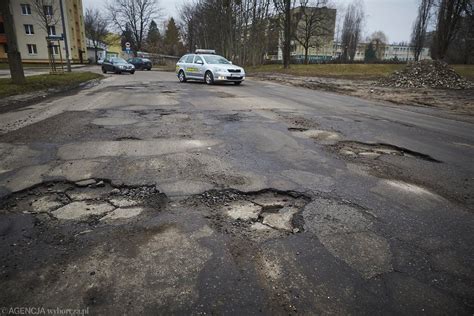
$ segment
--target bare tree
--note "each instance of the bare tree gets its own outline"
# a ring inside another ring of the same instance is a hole
[[[345,61],[353,61],[356,53],[358,44],[360,40],[362,31],[362,27],[365,16],[363,8],[363,2],[356,0],[354,2],[348,5],[344,19],[342,32],[341,37],[342,51],[342,59]]]
[[[421,53],[425,44],[427,27],[431,16],[431,12],[434,0],[421,0],[418,9],[418,14],[413,26],[412,34],[411,38],[411,42],[414,48],[414,54],[415,62],[419,60]]]
[[[375,50],[375,56],[377,60],[382,60],[384,56],[385,48],[386,44],[388,43],[388,39],[385,33],[381,31],[377,31],[371,34],[369,41],[373,46],[374,52]]]
[[[91,41],[94,47],[95,57],[95,62],[99,61],[98,60],[98,49],[100,45],[104,43],[108,33],[107,26],[107,21],[100,11],[92,8],[88,8],[85,13],[84,20],[85,33],[87,38]]]
[[[51,31],[51,28],[56,26],[61,20],[60,8],[57,4],[57,1],[51,0],[36,0],[31,2],[33,15],[37,20],[37,25],[41,28],[49,35]]]
[[[291,37],[292,39],[291,28],[292,24],[291,13],[292,5],[294,1],[290,0],[273,0],[274,6],[280,21],[283,26],[283,63],[285,69],[289,68],[291,55]]]
[[[193,2],[187,2],[181,7],[179,24],[182,38],[188,50],[192,51],[197,48],[211,48],[228,58],[244,64],[248,63],[253,64],[260,63],[263,59],[268,44],[270,20],[269,16],[272,0],[197,0]]]
[[[300,0],[300,7],[298,8],[297,17],[293,23],[295,25],[293,35],[294,39],[304,48],[304,54],[305,56],[304,61],[307,65],[309,61],[308,56],[309,48],[317,48],[323,45],[327,41],[327,37],[332,35],[331,29],[332,31],[334,29],[335,19],[335,11],[327,8],[328,0]]]
[[[147,31],[151,22],[158,17],[160,10],[158,6],[157,0],[109,0],[106,5],[106,7],[110,15],[110,20],[122,33],[127,31],[127,27],[129,29],[133,37],[133,50],[138,51],[144,47],[146,39]]]
[[[13,83],[18,84],[23,84],[26,82],[20,52],[18,51],[18,47],[15,29],[14,28],[14,19],[10,9],[10,0],[2,0],[0,3],[0,13],[4,19],[4,24],[8,47],[8,52],[7,52],[10,71],[11,76]]]
[[[460,22],[462,15],[466,13],[469,6],[473,5],[469,2],[473,0],[438,0],[437,4],[438,10],[436,31],[433,45],[432,54],[434,58],[443,60],[446,56],[446,54],[450,45],[454,39],[460,27]]]

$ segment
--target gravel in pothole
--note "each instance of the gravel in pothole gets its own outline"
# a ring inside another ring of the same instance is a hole
[[[251,193],[245,193],[234,191],[212,191],[201,194],[198,198],[198,203],[209,209],[209,215],[207,216],[216,230],[233,236],[246,238],[254,240],[282,237],[289,234],[302,232],[302,222],[301,211],[309,201],[309,197],[293,192],[282,192],[270,190]]]
[[[9,196],[0,205],[0,214],[18,213],[38,215],[46,215],[52,220],[98,223],[102,221],[108,223],[118,222],[139,216],[146,209],[159,209],[164,206],[167,200],[166,196],[158,191],[155,186],[125,187],[114,187],[105,181],[93,179],[86,179],[74,183],[70,182],[57,182],[45,183],[38,186]]]

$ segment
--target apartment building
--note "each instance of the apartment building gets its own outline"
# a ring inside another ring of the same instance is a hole
[[[49,61],[48,44],[47,37],[54,39],[62,38],[63,32],[63,28],[59,1],[63,1],[64,18],[70,58],[73,63],[81,63],[87,61],[87,52],[83,16],[83,11],[82,0],[52,0],[45,2],[49,5],[38,6],[36,0],[10,0],[10,9],[13,15],[18,46],[23,62],[38,63],[44,63]],[[66,55],[64,39],[58,41],[53,41],[52,52],[57,59],[61,55],[65,59]],[[5,35],[0,25],[0,59],[6,59],[7,43]]]
[[[400,61],[407,61],[407,62],[415,60],[414,53],[414,48],[407,44],[383,44],[380,50],[377,54],[380,60],[389,61],[397,60]],[[365,53],[369,44],[370,43],[359,43],[354,58],[355,61],[365,61]],[[333,50],[334,54],[333,58],[338,59],[342,54],[342,43],[334,43]],[[430,48],[423,48],[420,56],[420,60],[431,59],[430,52]]]

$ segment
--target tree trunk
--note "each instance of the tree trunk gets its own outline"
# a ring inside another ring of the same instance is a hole
[[[95,57],[95,62],[97,65],[98,59],[98,50],[97,46],[94,47]]]
[[[309,52],[309,47],[305,47],[305,55],[304,62],[306,65],[309,64],[308,54]]]
[[[14,29],[14,20],[10,10],[10,0],[2,0],[0,3],[0,10],[3,14],[4,22],[4,26],[7,39],[8,47],[8,52],[7,52],[9,64],[10,72],[13,83],[18,84],[23,84],[26,82],[22,63],[21,55],[19,51],[18,52],[18,47],[15,30]]]

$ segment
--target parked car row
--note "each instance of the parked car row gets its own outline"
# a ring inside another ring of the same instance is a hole
[[[207,84],[213,84],[217,82],[232,82],[236,85],[241,84],[245,79],[245,70],[241,67],[232,64],[232,62],[221,56],[216,54],[214,50],[209,50],[197,49],[195,53],[187,54],[180,58],[176,65],[176,74],[181,84],[190,80],[196,80],[203,81]],[[130,58],[127,60],[117,57],[112,58],[107,58],[98,62],[101,66],[103,73],[112,72],[119,74],[125,72],[132,74],[137,70],[151,70],[153,66],[150,59],[138,57]]]

